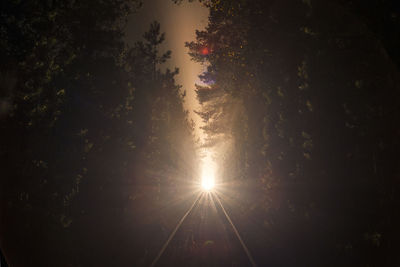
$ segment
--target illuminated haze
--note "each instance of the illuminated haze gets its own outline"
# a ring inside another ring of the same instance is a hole
[[[201,125],[201,120],[194,112],[194,110],[199,110],[199,104],[196,98],[194,83],[199,82],[198,76],[202,71],[204,67],[190,60],[188,53],[188,49],[184,46],[185,42],[190,41],[195,39],[195,30],[204,28],[207,24],[208,10],[197,2],[191,3],[184,2],[179,5],[174,4],[171,0],[148,0],[143,3],[142,8],[128,19],[128,24],[126,32],[127,39],[131,44],[140,39],[143,33],[148,29],[151,22],[155,20],[159,21],[161,25],[161,31],[166,33],[166,39],[161,49],[161,53],[171,49],[172,53],[171,59],[161,68],[163,69],[168,67],[173,70],[176,66],[180,69],[176,80],[178,84],[182,85],[182,91],[186,90],[185,107],[189,111],[190,117],[196,124],[196,135],[202,139],[202,134],[199,128]]]

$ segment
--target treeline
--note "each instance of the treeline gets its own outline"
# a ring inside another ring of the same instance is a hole
[[[239,1],[210,0],[202,2],[211,9],[207,30],[197,32],[197,40],[188,44],[192,58],[207,65],[207,70],[201,77],[204,84],[197,86],[197,96],[203,108],[198,112],[206,124],[203,128],[208,137],[204,145],[212,148],[217,152],[220,188],[244,238],[260,266],[396,266],[400,261],[398,254],[400,235],[398,227],[400,205],[399,162],[400,84],[398,48],[399,42],[399,7],[394,1],[270,1]]]
[[[160,53],[159,49],[164,39],[157,22],[152,23],[142,40],[130,46],[124,40],[126,17],[140,7],[140,1],[7,1],[1,4],[0,28],[1,84],[0,98],[1,224],[1,247],[11,266],[139,266],[149,253],[145,237],[163,229],[157,213],[151,223],[155,224],[153,231],[143,232],[142,226],[148,223],[150,213],[157,211],[177,193],[175,185],[188,183],[198,171],[193,126],[183,105],[184,94],[174,80],[179,70],[161,72],[158,67],[170,57],[171,52]]]

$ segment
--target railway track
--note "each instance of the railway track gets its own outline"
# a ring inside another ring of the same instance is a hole
[[[159,252],[152,262],[150,266],[219,266],[257,266],[249,250],[223,205],[217,193],[213,192],[201,192],[179,221],[161,248]]]

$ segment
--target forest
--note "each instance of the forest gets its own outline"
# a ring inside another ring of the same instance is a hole
[[[239,260],[233,261],[236,249],[242,245],[253,266],[400,266],[400,222],[400,4],[393,0],[198,0],[209,12],[206,28],[197,30],[195,40],[187,40],[186,45],[192,60],[206,67],[195,87],[200,109],[195,111],[201,119],[202,141],[195,133],[196,126],[184,104],[187,90],[176,82],[179,69],[162,68],[176,51],[161,52],[166,39],[159,22],[154,21],[134,44],[126,43],[125,30],[128,16],[141,11],[141,0],[29,1],[9,0],[0,4],[0,248],[9,266],[246,266]],[[220,203],[213,214],[205,205],[190,218],[190,213],[198,198],[203,151],[212,151],[215,165],[215,193],[207,191],[207,203]],[[168,0],[178,5],[190,4],[196,0]],[[229,220],[234,230],[223,235],[215,232],[229,227]],[[228,222],[215,219],[225,212]],[[236,232],[241,244],[232,242]],[[181,224],[188,214],[189,224]],[[176,232],[178,242],[170,241]]]
[[[197,87],[198,98],[203,107],[200,116],[207,123],[203,130],[208,134],[207,145],[216,146],[218,163],[222,171],[220,175],[233,189],[232,211],[249,220],[256,220],[257,230],[248,229],[249,243],[254,243],[260,258],[267,258],[262,266],[394,266],[398,265],[399,217],[399,96],[399,30],[398,7],[388,1],[303,1],[216,1],[210,4],[210,19],[206,30],[197,32],[197,40],[187,44],[195,61],[208,62],[208,70],[201,76],[206,85]],[[204,46],[211,47],[211,53],[206,55],[197,52]],[[244,219],[239,219],[238,224],[250,224]]]

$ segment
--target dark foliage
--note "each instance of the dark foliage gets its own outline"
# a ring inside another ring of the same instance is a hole
[[[0,28],[1,84],[0,106],[1,216],[0,234],[1,246],[11,266],[138,266],[149,260],[147,254],[154,242],[158,245],[163,239],[169,222],[162,222],[163,214],[149,222],[148,213],[159,209],[176,194],[175,184],[188,182],[196,169],[196,154],[192,126],[182,105],[183,97],[174,79],[178,71],[159,72],[158,66],[169,58],[171,51],[158,56],[158,47],[165,40],[157,22],[152,23],[143,40],[130,47],[125,44],[123,36],[124,22],[128,14],[140,6],[139,1],[6,1],[1,4]],[[160,232],[155,239],[152,234]]]
[[[400,236],[398,226],[400,222],[399,168],[400,78],[398,66],[399,28],[399,9],[395,1],[231,1],[211,0],[203,2],[211,9],[207,30],[197,32],[197,41],[187,44],[194,60],[209,63],[208,71],[201,77],[210,86],[198,87],[197,92],[202,108],[198,113],[207,124],[204,129],[208,136],[205,146],[215,146],[221,168],[220,178],[229,195],[243,205],[241,209],[232,207],[232,211],[260,266],[397,266],[400,262],[398,255]],[[202,47],[208,47],[212,53],[205,55],[201,52]]]

